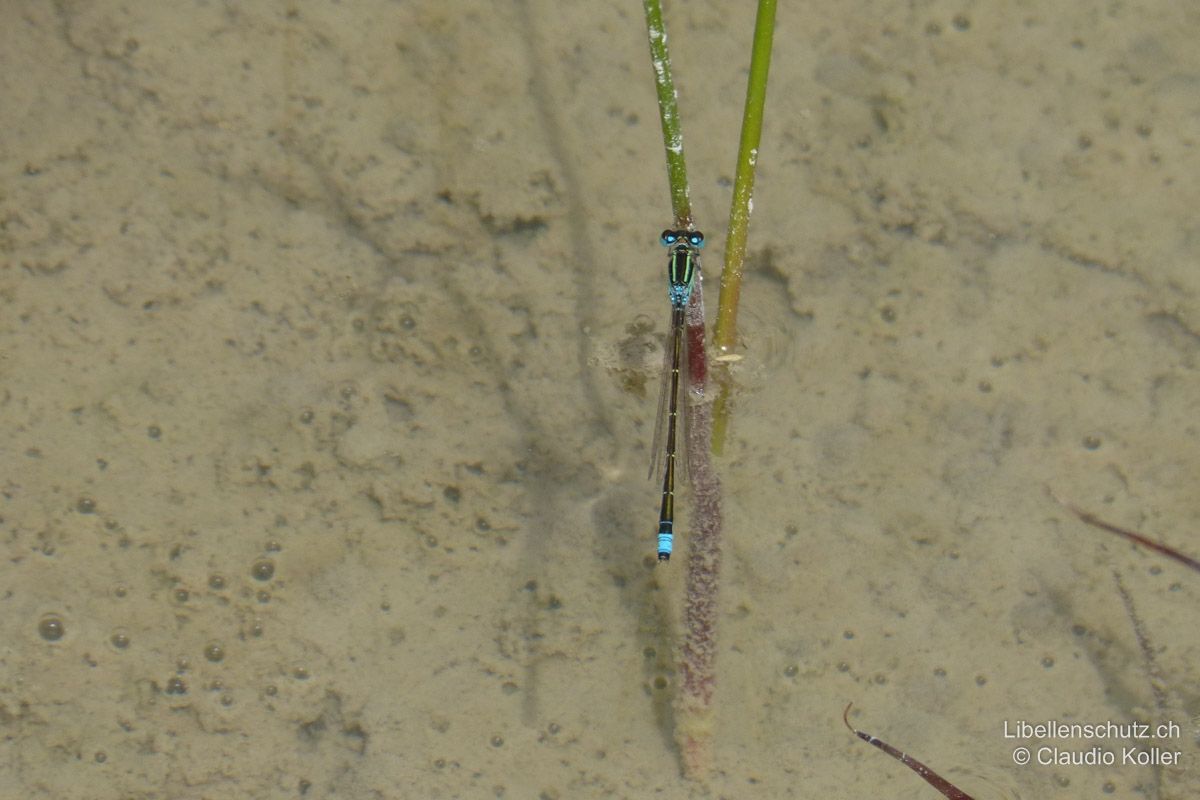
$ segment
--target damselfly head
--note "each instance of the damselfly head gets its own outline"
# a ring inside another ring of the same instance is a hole
[[[685,242],[691,247],[697,249],[702,248],[704,243],[704,237],[702,233],[698,231],[674,230],[663,230],[660,239],[661,243],[665,246],[669,247],[674,245],[681,240]]]

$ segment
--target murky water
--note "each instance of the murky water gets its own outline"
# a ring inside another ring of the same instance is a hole
[[[672,709],[688,515],[685,493],[676,561],[653,566],[658,485],[645,479],[668,307],[658,231],[672,223],[640,3],[115,4],[23,4],[3,31],[4,184],[0,199],[0,450],[3,454],[0,703],[4,797],[170,797],[637,798],[938,797],[918,776],[847,732],[841,718],[911,754],[977,798],[1194,797],[1200,785],[1197,742],[1200,576],[1081,523],[1046,492],[1199,555],[1200,242],[1195,231],[1200,15],[1185,4],[781,4],[742,308],[741,388],[724,457],[725,540],[712,779],[706,788],[681,778]],[[707,234],[708,306],[713,312],[753,16],[744,3],[670,3],[666,9],[698,223]],[[1005,736],[1021,724],[1134,722],[1175,723],[1163,740]],[[1128,748],[1179,752],[1179,766],[1122,764]],[[1096,749],[1116,763],[1070,764]]]

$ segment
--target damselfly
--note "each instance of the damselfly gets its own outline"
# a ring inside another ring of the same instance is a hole
[[[703,234],[698,231],[666,230],[661,235],[661,242],[669,251],[667,275],[671,315],[669,342],[671,347],[669,360],[664,358],[664,364],[669,366],[669,376],[664,370],[653,448],[654,456],[651,468],[651,477],[657,468],[665,409],[666,429],[666,444],[659,526],[657,538],[658,561],[669,561],[673,547],[673,509],[681,365],[684,361],[684,342],[685,316],[698,267],[698,252],[704,242]]]

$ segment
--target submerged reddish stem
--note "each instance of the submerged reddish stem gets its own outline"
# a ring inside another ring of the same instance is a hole
[[[715,659],[717,651],[717,621],[721,544],[722,513],[720,483],[712,463],[710,446],[712,429],[711,405],[704,400],[707,377],[702,276],[697,274],[687,317],[689,394],[686,410],[686,455],[693,499],[687,543],[686,597],[683,615],[684,637],[681,649],[678,735],[685,772],[692,778],[704,778],[712,769],[712,735],[711,710],[715,685]]]
[[[843,720],[847,728],[858,737],[905,764],[946,797],[952,800],[974,800],[971,796],[962,791],[921,762],[881,740],[871,735],[856,729],[848,722],[848,715],[853,703],[849,703],[843,711]]]

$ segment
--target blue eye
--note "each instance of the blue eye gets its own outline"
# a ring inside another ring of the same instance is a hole
[[[689,233],[688,238],[689,243],[694,247],[699,248],[703,247],[704,241],[704,237],[702,233],[698,231]]]
[[[665,246],[671,245],[678,240],[679,236],[675,231],[669,230],[664,230],[661,235],[661,243]]]

